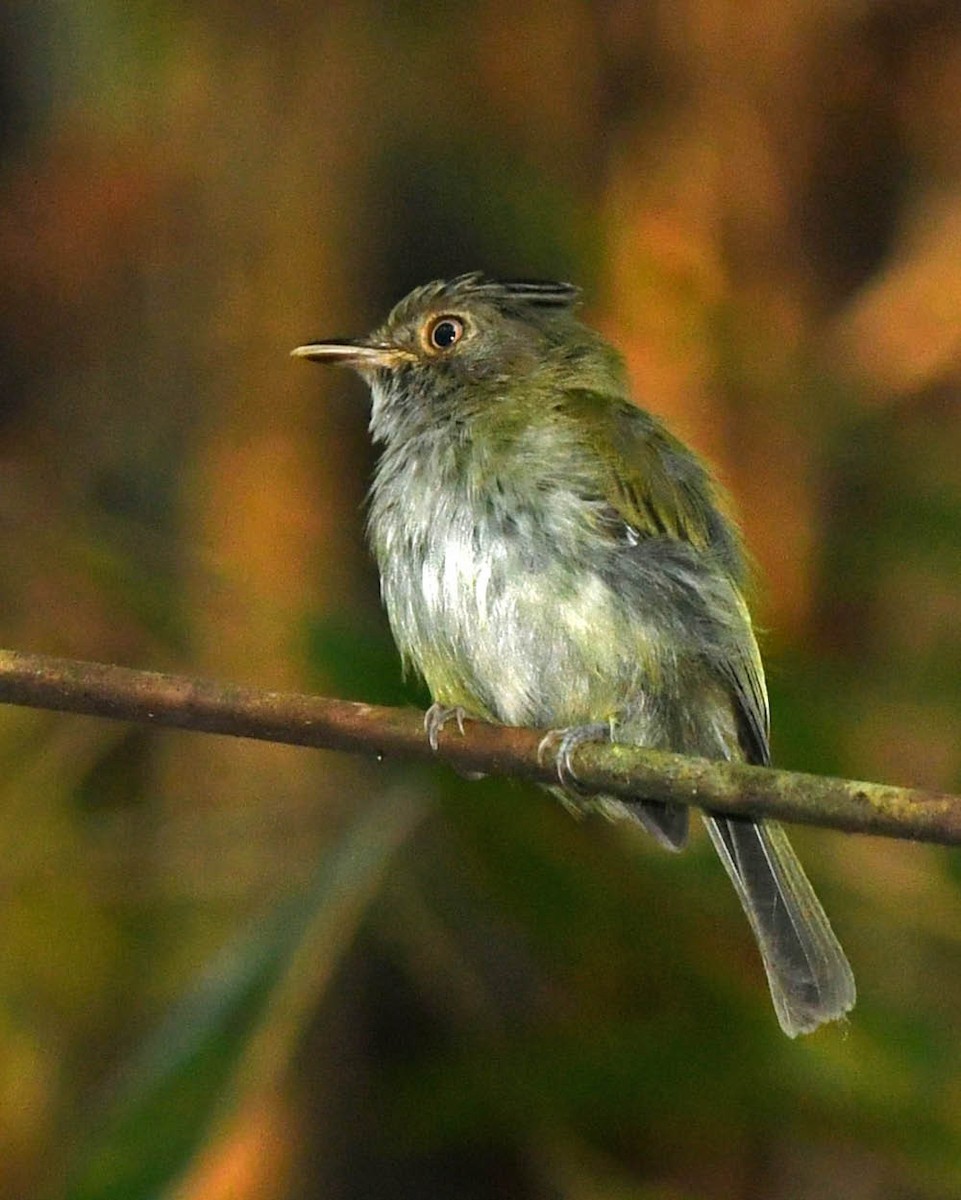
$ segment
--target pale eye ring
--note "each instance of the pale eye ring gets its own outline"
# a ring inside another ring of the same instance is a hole
[[[432,321],[427,331],[427,340],[432,349],[440,351],[446,351],[450,349],[460,341],[464,334],[464,322],[459,318],[452,315],[443,315]]]

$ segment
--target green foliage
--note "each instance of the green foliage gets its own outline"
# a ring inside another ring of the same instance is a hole
[[[203,974],[125,1069],[99,1128],[91,1135],[68,1191],[69,1200],[141,1200],[158,1194],[182,1174],[195,1152],[244,1091],[276,1081],[295,1045],[302,1025],[319,1000],[393,854],[416,820],[419,807],[403,793],[395,792],[364,808],[331,848],[309,887],[265,918],[261,917],[205,968]],[[257,1056],[259,1039],[270,1038],[272,1024],[283,1028],[280,1049],[274,1044],[267,1059]],[[289,1028],[291,1005],[301,1018]]]
[[[307,628],[307,654],[312,673],[329,693],[347,699],[386,705],[426,707],[431,701],[420,680],[403,678],[398,654],[383,618],[379,622],[350,620],[344,615],[318,616],[311,618]]]

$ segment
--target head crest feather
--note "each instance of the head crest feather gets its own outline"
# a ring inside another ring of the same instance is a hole
[[[449,302],[452,306],[473,300],[485,301],[507,312],[521,314],[526,310],[571,310],[580,302],[581,289],[567,282],[527,279],[499,280],[488,278],[482,272],[476,271],[463,274],[447,280],[437,280],[417,288],[396,305],[389,318],[391,323],[404,321],[426,305],[442,305]]]

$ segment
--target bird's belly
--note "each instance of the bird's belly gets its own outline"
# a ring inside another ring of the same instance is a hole
[[[540,560],[504,539],[486,544],[468,529],[463,536],[447,537],[423,556],[419,569],[401,577],[390,571],[384,576],[386,605],[402,652],[424,676],[436,701],[458,704],[506,723],[556,727],[611,719],[642,702],[652,640],[643,620],[598,574],[560,557]]]

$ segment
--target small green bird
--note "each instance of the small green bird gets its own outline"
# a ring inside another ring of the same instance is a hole
[[[688,810],[647,801],[585,800],[574,793],[569,754],[583,740],[604,739],[718,759],[769,764],[769,713],[763,669],[742,589],[746,571],[737,531],[720,509],[717,488],[703,463],[655,418],[633,404],[619,353],[574,316],[580,291],[567,283],[492,280],[475,272],[418,288],[398,304],[370,338],[319,342],[297,348],[293,355],[354,368],[372,389],[371,434],[383,447],[370,495],[369,532],[392,630],[404,660],[422,674],[435,701],[427,720],[432,745],[448,716],[468,714],[505,724],[557,729],[558,791],[570,802],[637,819],[664,846],[679,850],[687,838]],[[792,1038],[851,1010],[857,994],[850,966],[780,824],[706,813],[703,818],[757,939],[780,1026]]]

